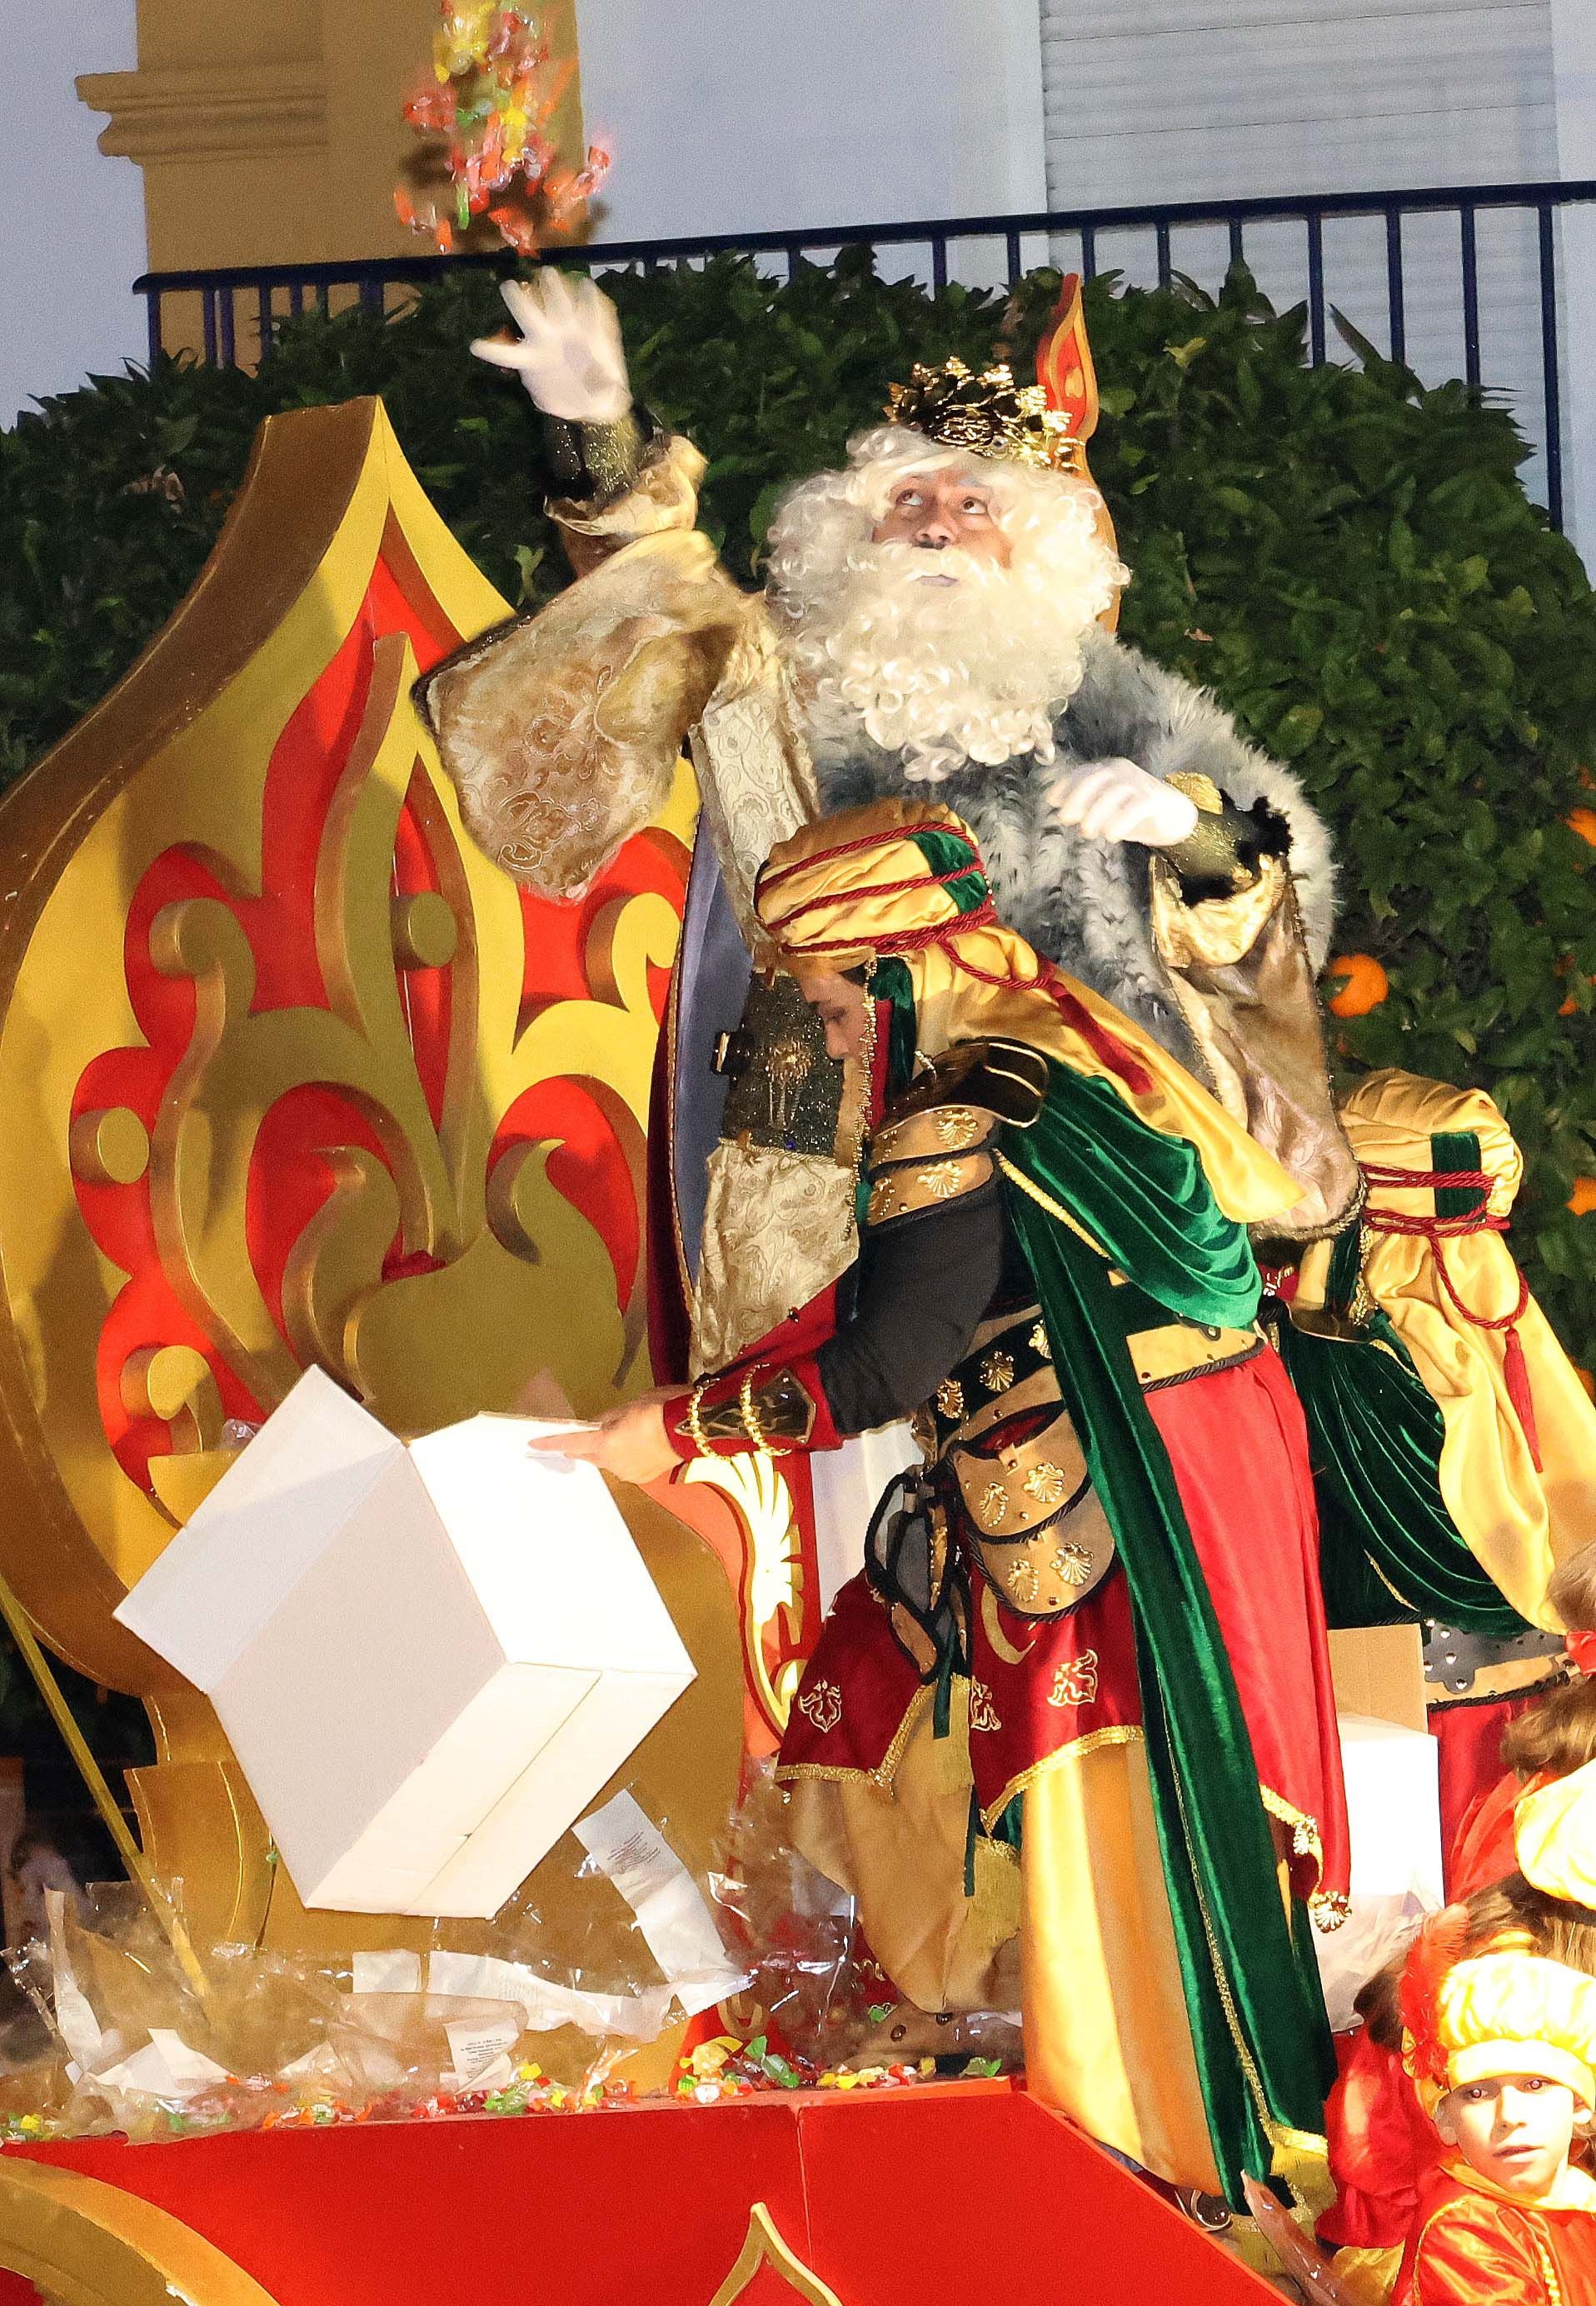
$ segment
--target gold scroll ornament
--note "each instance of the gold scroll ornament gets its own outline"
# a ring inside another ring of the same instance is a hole
[[[426,500],[375,400],[271,419],[214,556],[175,618],[108,698],[0,803],[0,1565],[47,1644],[84,1672],[146,1701],[158,1757],[132,1785],[145,1849],[160,1875],[181,1879],[194,1937],[325,1949],[423,1942],[426,1924],[307,1912],[269,1864],[266,1831],[209,1704],[114,1623],[111,1611],[225,1467],[224,1420],[267,1414],[313,1360],[402,1434],[512,1402],[544,1363],[585,1413],[646,1384],[640,1190],[657,995],[673,956],[694,794],[686,771],[660,817],[579,907],[535,907],[462,835],[453,796],[409,699],[417,670],[508,612]],[[741,1701],[735,1598],[709,1548],[654,1501],[627,1492],[621,1504],[698,1668],[698,1678],[627,1766],[627,1779],[695,1866],[735,1795]],[[533,1877],[540,1914],[583,1895],[570,1844]]]
[[[34,2284],[47,2306],[275,2306],[271,2295],[208,2239],[144,2198],[73,2171],[8,2157],[0,2165],[0,2266]]]

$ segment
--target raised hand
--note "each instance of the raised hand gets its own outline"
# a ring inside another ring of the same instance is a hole
[[[1156,848],[1173,845],[1188,838],[1198,824],[1198,809],[1189,796],[1122,756],[1078,766],[1054,781],[1046,794],[1059,818],[1089,838],[1140,843]]]
[[[614,305],[590,280],[545,266],[530,282],[513,279],[500,283],[500,293],[519,333],[518,338],[493,337],[474,340],[471,349],[479,358],[517,372],[535,405],[548,415],[571,423],[618,423],[631,409],[631,394],[619,320]]]

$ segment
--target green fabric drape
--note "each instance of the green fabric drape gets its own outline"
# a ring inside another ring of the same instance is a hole
[[[885,1082],[885,1102],[889,1105],[909,1087],[913,1078],[917,1044],[917,1023],[909,969],[901,960],[889,957],[877,964],[871,980],[871,994],[877,1004],[878,1027],[884,1021],[888,1033],[888,1061]]]
[[[1431,1618],[1460,1629],[1496,1638],[1513,1638],[1532,1629],[1505,1599],[1462,1539],[1444,1503],[1438,1475],[1444,1429],[1440,1410],[1424,1388],[1386,1316],[1378,1313],[1362,1336],[1340,1339],[1280,1326],[1282,1354],[1307,1417],[1321,1533],[1321,1574],[1329,1623],[1346,1626]]]
[[[958,877],[944,884],[947,894],[961,915],[976,910],[990,895],[989,884],[979,871],[969,870],[972,861],[969,846],[964,839],[951,833],[923,828],[911,835],[913,843],[925,857],[934,875],[958,874]]]
[[[1335,2063],[1316,1971],[1282,1908],[1272,1842],[1239,1698],[1168,1457],[1141,1395],[1113,1300],[1110,1261],[1173,1312],[1225,1326],[1247,1326],[1255,1314],[1259,1282],[1244,1232],[1217,1210],[1193,1148],[1148,1130],[1105,1085],[1055,1067],[1049,1097],[1034,1128],[1004,1131],[1003,1152],[1015,1169],[1086,1226],[1108,1253],[1101,1255],[1011,1179],[1007,1205],[1036,1280],[1059,1378],[1116,1540],[1135,1616],[1145,1734],[1163,1861],[1213,2146],[1235,2208],[1243,2208],[1240,2173],[1268,2177],[1277,2148],[1303,2149],[1318,2137]]]
[[[1480,1137],[1474,1132],[1435,1132],[1430,1137],[1432,1171],[1446,1173],[1480,1173],[1482,1156]],[[1472,1216],[1483,1209],[1489,1199],[1489,1188],[1472,1186],[1436,1188],[1435,1203],[1437,1217],[1450,1218]]]
[[[1037,1122],[1029,1130],[1006,1132],[1006,1157],[1052,1193],[1102,1246],[1110,1263],[1173,1314],[1207,1325],[1247,1328],[1256,1317],[1261,1283],[1246,1231],[1218,1209],[1196,1150],[1187,1140],[1161,1135],[1139,1120],[1106,1080],[1078,1075],[1054,1064],[1053,1088]]]
[[[1307,1418],[1321,1536],[1321,1578],[1329,1623],[1343,1627],[1428,1618],[1480,1636],[1509,1640],[1532,1629],[1506,1600],[1467,1546],[1446,1507],[1438,1478],[1445,1422],[1387,1316],[1378,1310],[1352,1334],[1336,1336],[1280,1324],[1280,1348]],[[1362,1227],[1358,1223],[1339,1236],[1332,1252],[1326,1290],[1327,1311],[1347,1325],[1361,1271]],[[1431,1136],[1430,1166],[1436,1172],[1477,1172],[1481,1156],[1477,1134],[1456,1132]],[[1435,1192],[1438,1216],[1472,1215],[1483,1200],[1479,1188],[1440,1188]]]

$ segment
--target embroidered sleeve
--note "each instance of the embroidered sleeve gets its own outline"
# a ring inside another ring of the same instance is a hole
[[[540,896],[562,897],[582,890],[662,805],[672,787],[685,736],[701,715],[750,613],[749,603],[719,566],[710,540],[692,530],[644,532],[652,466],[642,483],[609,509],[585,516],[590,542],[615,547],[542,609],[475,638],[422,678],[414,693],[457,793],[465,826],[485,855]]]
[[[548,507],[576,575],[583,576],[628,545],[670,532],[693,531],[697,519],[698,485],[706,465],[702,454],[685,438],[660,429],[644,437],[634,418],[619,428],[579,427],[580,439],[568,441],[566,465],[576,485],[566,494],[551,493]]]
[[[1284,858],[1290,850],[1290,832],[1284,819],[1260,799],[1249,810],[1242,810],[1205,774],[1176,772],[1165,780],[1187,794],[1199,809],[1199,823],[1185,841],[1161,848],[1157,854],[1179,877],[1182,902],[1192,907],[1215,900],[1231,900],[1259,884],[1267,860]]]
[[[657,431],[650,412],[636,404],[617,423],[601,424],[573,422],[542,414],[544,462],[551,496],[587,507],[607,506],[636,487],[643,469],[645,453]]]

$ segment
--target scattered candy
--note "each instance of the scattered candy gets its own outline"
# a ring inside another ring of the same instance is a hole
[[[36,2142],[55,2135],[55,2127],[36,2112],[20,2115],[7,2115],[0,2119],[0,2143]]]
[[[427,143],[414,172],[416,183],[396,189],[396,211],[405,226],[430,235],[444,254],[485,214],[506,244],[524,254],[535,254],[546,236],[570,230],[611,165],[611,154],[601,142],[590,144],[582,167],[562,163],[548,132],[575,72],[574,58],[556,59],[535,12],[520,0],[441,0],[440,27],[434,35],[431,79],[405,103],[405,118]]]
[[[240,2129],[322,2130],[370,2122],[419,2122],[480,2118],[501,2119],[587,2113],[637,2102],[632,2085],[623,2080],[595,2080],[572,2088],[550,2080],[535,2063],[521,2064],[513,2081],[493,2090],[431,2091],[419,2097],[396,2090],[359,2106],[321,2095],[286,2106],[280,2102],[287,2086],[265,2075],[243,2083],[230,2077],[228,2091],[178,2107],[157,2108],[159,2135],[175,2139]],[[702,2045],[679,2061],[673,2096],[684,2105],[704,2109],[772,2091],[813,2088],[841,2093],[917,2087],[941,2080],[932,2057],[860,2068],[817,2068],[807,2061],[771,2052],[763,2034],[744,2044],[732,2036]],[[35,2143],[71,2132],[71,2128],[32,2112],[0,2116],[0,2144]],[[963,2068],[964,2076],[990,2076],[1002,2071],[998,2060],[973,2058]],[[249,2100],[261,2109],[252,2116]]]

